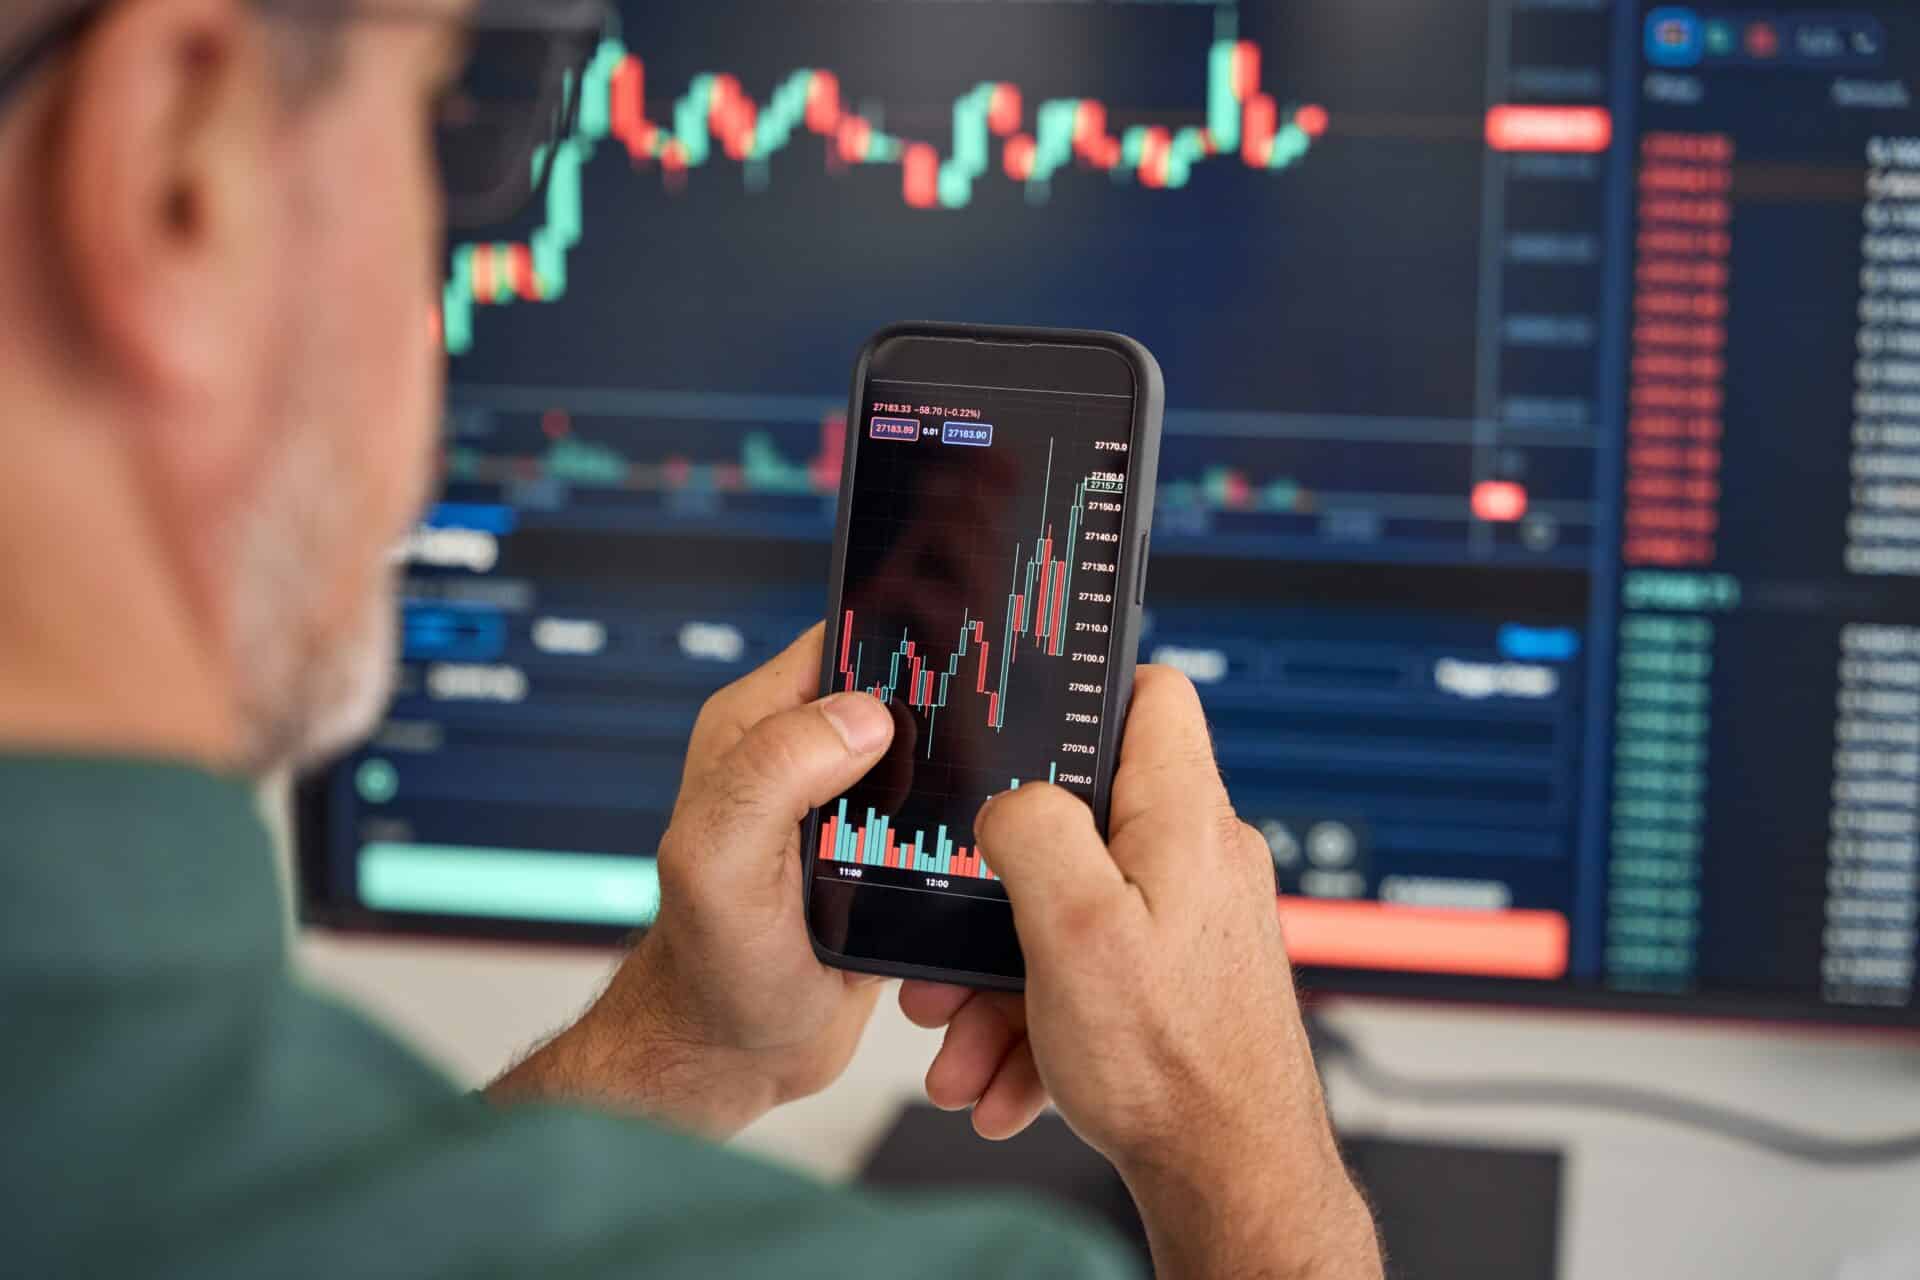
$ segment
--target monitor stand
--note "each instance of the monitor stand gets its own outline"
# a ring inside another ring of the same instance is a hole
[[[1392,1274],[1412,1276],[1470,1275],[1479,1280],[1552,1280],[1556,1277],[1563,1159],[1557,1151],[1431,1144],[1348,1135],[1341,1142],[1349,1164],[1375,1207]],[[1046,1115],[1026,1133],[1006,1143],[989,1143],[975,1136],[966,1113],[944,1113],[923,1105],[908,1107],[872,1154],[861,1177],[874,1189],[921,1193],[946,1190],[1011,1191],[1047,1198],[1108,1226],[1147,1261],[1145,1233],[1122,1182],[1104,1159],[1080,1142],[1057,1116]]]

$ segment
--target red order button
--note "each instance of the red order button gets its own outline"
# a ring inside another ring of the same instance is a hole
[[[1478,911],[1412,907],[1366,901],[1332,901],[1285,897],[1279,900],[1280,917],[1290,958],[1300,965],[1514,978],[1557,979],[1566,975],[1569,950],[1569,925],[1563,914],[1540,910]]]
[[[1488,111],[1486,130],[1487,144],[1495,150],[1506,152],[1597,153],[1605,151],[1612,142],[1612,123],[1610,113],[1604,108],[1589,106],[1535,106],[1499,105]]]

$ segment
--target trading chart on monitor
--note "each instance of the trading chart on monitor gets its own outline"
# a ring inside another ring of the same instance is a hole
[[[1606,0],[759,0],[628,4],[577,82],[581,109],[538,202],[517,221],[449,246],[438,314],[451,362],[444,496],[408,546],[404,672],[387,724],[316,788],[306,874],[322,915],[354,924],[568,930],[641,926],[658,906],[653,862],[699,703],[823,618],[852,358],[875,328],[912,318],[1121,329],[1156,352],[1168,385],[1144,659],[1179,666],[1201,688],[1236,805],[1269,839],[1293,955],[1331,980],[1386,974],[1403,990],[1514,990],[1852,1016],[1913,1016],[1920,867],[1920,13],[1893,1],[1726,8]],[[1106,519],[1092,460],[1062,447],[1033,500],[983,520],[957,556],[969,590],[930,609],[908,569],[877,571],[873,596],[826,626],[846,679],[927,715],[957,792],[1085,772],[1053,756],[968,774],[967,751],[1026,717],[1059,716],[1038,674],[1071,656],[1075,566]],[[937,860],[961,892],[1000,893],[968,835],[864,793],[832,806],[828,855],[880,874]]]

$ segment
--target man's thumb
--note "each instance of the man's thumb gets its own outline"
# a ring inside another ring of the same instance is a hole
[[[728,845],[785,851],[786,837],[810,810],[857,783],[881,757],[894,736],[894,718],[879,700],[862,693],[845,693],[774,715],[756,724],[699,779],[693,780],[677,811],[674,824],[699,833],[710,848]]]
[[[1054,942],[1070,942],[1086,925],[1099,920],[1127,888],[1096,828],[1090,808],[1077,795],[1055,785],[1030,784],[991,799],[976,819],[976,837],[984,861],[1004,883],[1013,905],[1021,941],[1029,953],[1041,952]]]

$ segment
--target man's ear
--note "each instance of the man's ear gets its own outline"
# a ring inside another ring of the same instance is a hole
[[[115,392],[131,396],[151,426],[196,437],[164,442],[172,461],[187,466],[190,488],[220,483],[249,445],[235,434],[251,424],[256,379],[274,328],[272,258],[278,213],[273,197],[273,132],[279,107],[266,34],[245,0],[128,0],[109,7],[79,45],[57,113],[52,218],[73,294],[70,301],[97,375],[111,380]]]

